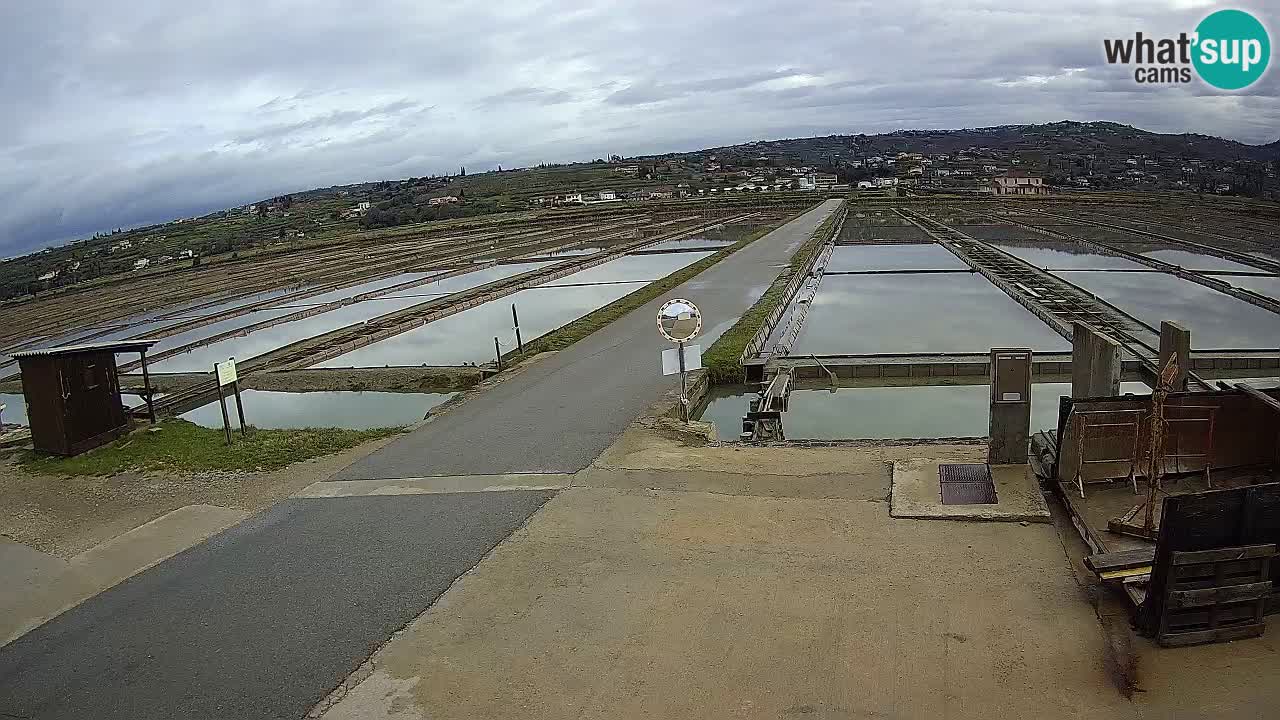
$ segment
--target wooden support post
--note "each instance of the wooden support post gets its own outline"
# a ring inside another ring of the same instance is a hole
[[[1159,362],[1158,367],[1162,369],[1167,365],[1168,359],[1172,356],[1176,357],[1177,373],[1171,387],[1172,392],[1182,392],[1186,390],[1187,382],[1187,375],[1190,368],[1190,331],[1177,323],[1163,320],[1160,327]]]
[[[149,376],[148,367],[146,359],[146,348],[140,350],[141,366],[144,384],[144,399],[147,405],[149,419],[151,424],[156,424],[156,418],[152,396],[152,390],[149,381]]]
[[[502,357],[500,347],[499,338],[495,336],[494,341],[497,370],[500,371],[503,369]]]
[[[242,436],[247,436],[247,426],[243,409],[240,386],[237,378],[232,384]]]
[[[1075,322],[1073,326],[1071,371],[1072,379],[1071,397],[1076,398],[1108,397],[1120,395],[1120,381],[1121,363],[1119,342],[1083,323]]]
[[[230,426],[230,421],[226,404],[225,397],[222,386],[218,385],[218,391],[219,401],[224,422],[224,428],[226,443],[229,447],[232,443],[232,432]]]

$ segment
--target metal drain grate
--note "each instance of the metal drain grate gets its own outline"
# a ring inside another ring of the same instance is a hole
[[[993,482],[988,465],[983,464],[940,464],[939,469],[940,492],[943,505],[994,504],[998,502]]]

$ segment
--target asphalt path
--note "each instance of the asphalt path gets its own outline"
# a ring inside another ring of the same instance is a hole
[[[0,649],[0,718],[67,720],[247,720],[302,717],[394,633],[427,608],[437,597],[553,495],[549,492],[513,491],[289,500],[102,593]]]
[[[550,358],[541,361],[448,412],[447,422],[430,422],[343,470],[337,479],[374,479],[510,473],[572,473],[583,469],[601,454],[646,407],[679,381],[673,376],[661,376],[660,351],[671,346],[657,331],[656,316],[664,297],[636,310]],[[765,291],[798,248],[841,202],[830,200],[754,242],[670,293],[694,302],[702,312],[704,332],[692,342],[706,348],[739,318]]]

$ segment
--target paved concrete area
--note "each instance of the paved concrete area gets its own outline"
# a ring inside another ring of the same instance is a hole
[[[247,512],[205,505],[192,505],[172,511],[57,565],[49,566],[20,585],[0,587],[0,646],[12,641],[46,621],[136,574],[245,519]]]
[[[4,607],[17,593],[25,592],[28,587],[42,578],[58,574],[66,570],[67,563],[62,559],[0,536],[0,608]]]
[[[841,478],[842,498],[808,499],[683,491],[575,487],[564,491],[373,658],[373,673],[324,716],[327,720],[487,718],[852,718],[1133,717],[1137,709],[1112,688],[1101,661],[1104,642],[1095,614],[1074,579],[1053,526],[1045,524],[932,522],[893,519],[888,515],[889,467]],[[1276,695],[1280,690],[1259,682],[1254,692]],[[1255,661],[1269,650],[1254,647]]]
[[[892,473],[891,516],[898,518],[1050,523],[1051,515],[1033,472],[1028,465],[995,465],[990,468],[996,491],[997,502],[993,504],[947,505],[942,503],[939,485],[939,460],[914,458],[894,461]]]
[[[681,471],[669,477],[678,478],[686,471],[706,471],[752,475],[774,475],[789,479],[804,478],[815,475],[877,473],[887,478],[888,463],[911,458],[928,457],[939,461],[964,463],[983,462],[987,456],[984,442],[908,443],[866,443],[823,446],[767,446],[732,443],[698,446],[683,445],[673,441],[662,430],[636,423],[592,464],[592,469],[624,470]]]
[[[473,567],[494,545],[509,535],[553,494],[546,491],[290,500],[109,589],[0,649],[0,717],[155,720],[174,718],[299,718],[335,687],[393,633],[431,604],[458,576]]]
[[[648,405],[678,380],[660,375],[660,351],[669,345],[657,333],[654,317],[664,298],[644,306],[563,351],[545,359],[447,412],[447,422],[430,422],[344,470],[336,478],[348,480],[521,472],[570,473],[583,469],[605,450]],[[841,203],[833,199],[767,235],[670,293],[696,302],[704,315],[704,333],[697,341],[707,348],[763,293],[795,251]]]

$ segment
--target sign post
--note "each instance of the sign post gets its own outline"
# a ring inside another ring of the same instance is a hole
[[[234,358],[230,358],[226,361],[221,363],[214,363],[214,370],[218,385],[219,402],[221,407],[227,444],[232,445],[232,433],[224,388],[228,385],[232,386],[242,437],[247,435],[246,424],[238,380],[238,375]]]
[[[701,346],[687,346],[688,341],[697,336],[701,329],[701,315],[699,309],[692,302],[682,299],[672,299],[663,304],[657,315],[657,324],[660,334],[669,341],[676,343],[676,347],[662,352],[663,375],[680,374],[680,389],[681,419],[685,422],[689,421],[689,404],[687,382],[687,371],[701,368]]]

